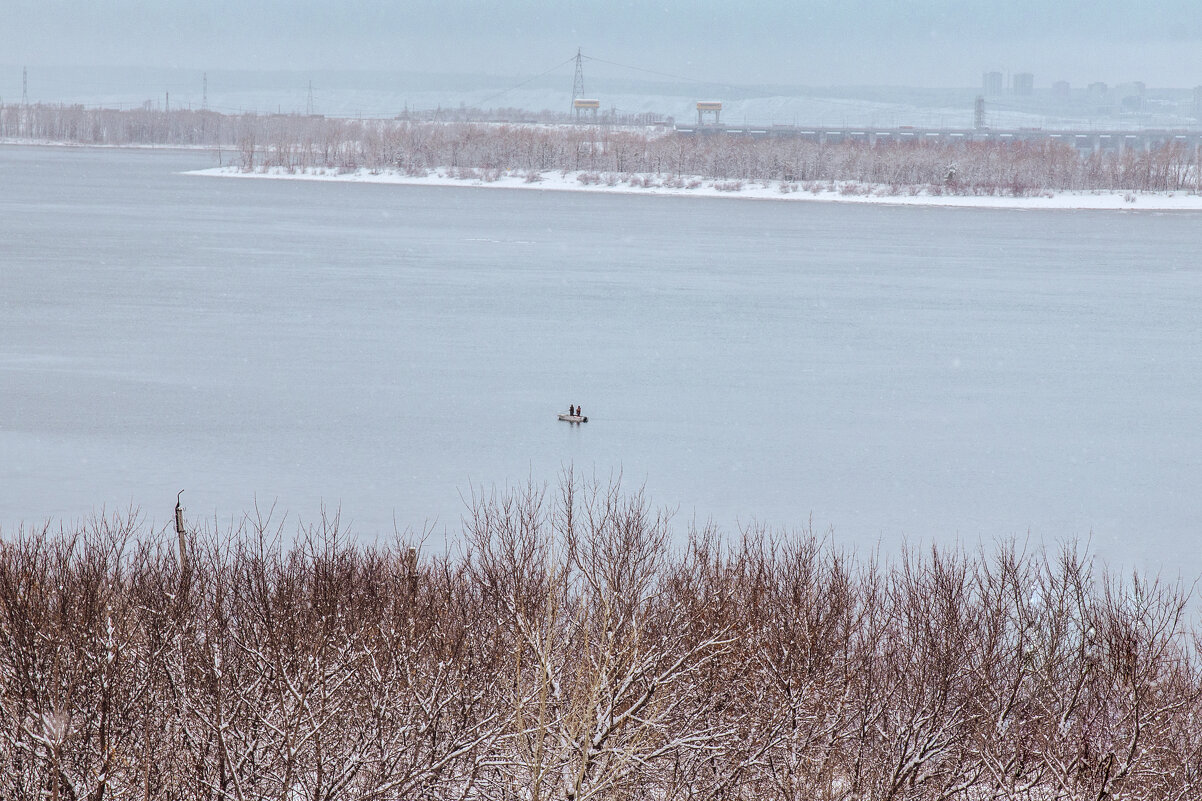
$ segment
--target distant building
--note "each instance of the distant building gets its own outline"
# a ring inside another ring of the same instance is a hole
[[[1028,96],[1033,94],[1034,82],[1034,76],[1030,73],[1016,73],[1012,79],[1012,90],[1014,95],[1021,96]]]
[[[1122,94],[1120,102],[1120,107],[1123,112],[1138,113],[1145,111],[1146,107],[1146,86],[1143,82],[1137,81],[1130,84],[1120,87]]]
[[[1112,105],[1113,101],[1110,96],[1110,90],[1108,86],[1105,82],[1094,82],[1089,84],[1086,91],[1087,99],[1093,113],[1103,114],[1107,114],[1113,111]]]
[[[995,71],[983,73],[982,86],[984,96],[1000,96],[1003,92],[1003,76],[1001,72]]]
[[[595,121],[600,107],[600,101],[597,99],[578,98],[573,100],[573,108],[577,122],[584,118]]]
[[[712,120],[714,125],[720,124],[720,116],[723,105],[721,101],[709,100],[711,101],[698,101],[696,105],[698,125],[704,125],[707,117]]]
[[[1063,103],[1069,100],[1071,92],[1071,85],[1066,81],[1057,81],[1052,84],[1052,93],[1054,98],[1058,101]]]

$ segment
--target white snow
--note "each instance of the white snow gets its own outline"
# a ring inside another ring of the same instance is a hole
[[[580,177],[597,173],[551,171],[538,174],[535,181],[524,171],[502,172],[487,179],[480,170],[475,177],[456,177],[451,169],[437,169],[422,177],[396,171],[360,169],[348,172],[319,168],[289,171],[285,168],[260,168],[247,172],[234,165],[186,172],[188,175],[431,186],[469,186],[485,188],[524,189],[769,200],[1036,210],[1053,209],[1111,210],[1202,211],[1202,195],[1183,193],[1132,192],[1124,190],[1046,192],[1036,196],[1016,196],[936,195],[922,189],[893,194],[888,186],[842,182],[822,182],[816,185],[788,184],[786,191],[778,181],[739,182],[682,177],[683,186],[664,186],[664,176],[637,174],[619,176],[600,174],[601,181],[586,183]]]

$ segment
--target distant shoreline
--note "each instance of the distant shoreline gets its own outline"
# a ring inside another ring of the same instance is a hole
[[[393,170],[369,170],[362,168],[348,172],[322,168],[292,171],[277,166],[248,172],[232,165],[184,172],[194,176],[365,183],[412,186],[441,186],[588,192],[616,194],[688,197],[715,197],[762,200],[852,203],[858,204],[1030,210],[1202,211],[1202,196],[1182,192],[1080,191],[1044,192],[1030,196],[933,194],[921,187],[895,189],[888,186],[844,181],[803,184],[774,181],[742,181],[632,174],[623,175],[551,171],[533,174],[522,171],[498,171],[437,169],[422,177]]]
[[[237,151],[232,147],[219,148],[212,145],[199,144],[161,143],[129,143],[115,144],[107,143],[30,139],[9,137],[0,139],[0,146],[82,149],[113,150],[135,150],[139,151],[152,150],[190,152],[222,152],[236,155]]]

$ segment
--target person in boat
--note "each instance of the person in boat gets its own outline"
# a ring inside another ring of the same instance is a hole
[[[569,416],[575,416],[576,413],[574,405],[570,405],[569,408]]]
[[[581,407],[577,406],[576,405],[575,414],[575,415],[579,417],[583,417]]]

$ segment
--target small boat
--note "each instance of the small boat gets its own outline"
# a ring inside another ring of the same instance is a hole
[[[559,413],[557,416],[560,421],[564,421],[572,423],[587,423],[589,417],[585,416],[563,413]]]

